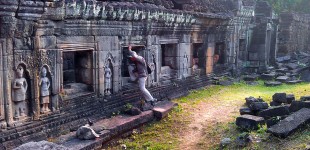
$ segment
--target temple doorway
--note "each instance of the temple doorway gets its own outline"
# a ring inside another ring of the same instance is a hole
[[[73,98],[71,97],[79,96],[86,93],[93,92],[93,78],[92,55],[92,51],[75,51],[71,52],[64,52],[63,55],[63,82],[64,86],[63,87],[65,94],[68,98]]]

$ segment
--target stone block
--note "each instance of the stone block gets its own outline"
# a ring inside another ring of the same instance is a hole
[[[261,98],[257,98],[257,99],[251,96],[246,98],[245,98],[247,106],[250,106],[252,103],[257,102],[264,102]]]
[[[41,36],[40,39],[39,48],[42,49],[51,49],[56,47],[56,37],[54,36]]]
[[[295,100],[295,95],[293,94],[287,94],[286,96],[286,100],[288,104],[291,104],[293,100],[294,102]]]
[[[288,81],[289,79],[289,77],[287,76],[280,76],[276,78],[276,82],[277,81],[284,83]]]
[[[157,119],[162,119],[167,116],[170,111],[179,104],[169,101],[163,101],[157,104],[156,105],[153,109],[154,114]]]
[[[259,111],[265,109],[269,108],[268,107],[268,103],[264,102],[253,102],[255,103],[251,103],[249,107],[252,111]]]
[[[240,115],[254,115],[254,113],[250,108],[246,107],[239,109]]]
[[[280,106],[282,104],[277,102],[272,101],[271,103],[270,101],[270,106]]]
[[[276,136],[284,138],[288,136],[298,129],[310,122],[310,109],[306,108],[304,108],[292,114],[283,120],[282,120],[277,124],[269,128],[268,131],[269,132]]]
[[[310,101],[310,96],[302,96],[300,99],[300,101]]]
[[[277,107],[271,107],[267,109],[263,110],[258,113],[258,116],[262,117],[266,119],[279,116],[283,116],[288,115],[290,114],[289,107],[287,106],[281,106]]]
[[[246,81],[253,81],[257,80],[259,76],[257,75],[247,75],[243,77],[243,80]]]
[[[298,68],[298,64],[294,63],[288,63],[286,66],[288,69],[293,70]]]
[[[274,102],[283,103],[287,103],[286,94],[287,93],[275,93],[272,97],[272,99]]]
[[[268,86],[277,86],[282,85],[282,83],[277,81],[268,81],[263,83],[265,84],[263,85]]]
[[[261,79],[266,80],[273,80],[276,76],[276,74],[272,73],[268,74],[263,74],[261,75]]]
[[[14,149],[17,150],[28,150],[39,149],[37,150],[42,149],[55,149],[68,150],[70,149],[63,146],[50,142],[45,141],[41,141],[39,142],[32,142],[26,143]]]
[[[264,119],[265,118],[251,115],[243,115],[238,117],[237,117],[236,121],[236,125],[241,128],[246,129],[253,130],[257,130],[259,127],[259,125],[264,123]]]
[[[291,112],[295,112],[303,108],[310,108],[310,101],[293,101],[290,106],[290,110]]]

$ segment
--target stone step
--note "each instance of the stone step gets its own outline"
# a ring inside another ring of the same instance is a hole
[[[291,134],[298,129],[307,124],[310,123],[310,109],[306,108],[304,108],[292,114],[283,120],[282,120],[277,124],[269,128],[268,131],[269,132],[276,136],[280,137],[285,138]]]
[[[167,116],[170,111],[179,104],[169,101],[163,101],[157,104],[156,105],[153,109],[154,114],[156,118],[160,120]]]

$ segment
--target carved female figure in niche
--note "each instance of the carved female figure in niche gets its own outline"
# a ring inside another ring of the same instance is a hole
[[[188,57],[186,53],[183,58],[183,77],[185,77],[188,73]]]
[[[12,87],[14,92],[13,99],[15,106],[15,118],[17,119],[21,117],[25,116],[25,107],[26,93],[28,86],[26,79],[23,76],[24,72],[24,68],[23,67],[19,65],[17,68],[16,74],[17,76],[13,83]]]
[[[109,66],[109,63],[105,68],[105,93],[106,95],[110,95],[111,93],[111,83],[112,81],[111,80],[112,76],[112,72]]]
[[[47,71],[45,67],[43,67],[41,71],[41,78],[39,84],[40,88],[41,104],[43,105],[41,109],[41,113],[49,112],[50,111],[49,107],[50,99],[50,94],[49,89],[50,85],[50,81],[46,75],[47,75]]]

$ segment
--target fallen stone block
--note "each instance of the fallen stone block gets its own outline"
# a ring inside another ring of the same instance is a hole
[[[284,57],[280,57],[276,58],[276,61],[280,63],[285,62],[287,62],[291,60],[291,56],[282,56]]]
[[[282,85],[282,83],[277,81],[268,81],[264,82],[264,85],[267,86],[277,86]]]
[[[154,116],[158,119],[162,119],[167,116],[170,111],[176,106],[179,104],[169,101],[163,101],[155,105],[154,109],[153,107]]]
[[[276,82],[277,81],[284,83],[288,81],[289,79],[289,77],[287,76],[280,76],[276,78]]]
[[[32,142],[26,143],[14,149],[15,150],[48,150],[46,149],[53,150],[68,150],[70,149],[63,146],[50,142],[46,141],[41,141],[39,142]]]
[[[288,63],[286,66],[288,69],[293,70],[298,68],[298,64],[294,63]]]
[[[286,94],[287,93],[275,93],[272,97],[272,99],[274,102],[283,103],[287,103]]]
[[[251,96],[246,98],[245,98],[247,106],[250,106],[252,103],[257,102],[264,102],[262,98],[261,100],[260,96],[259,98],[255,98]]]
[[[276,74],[272,73],[268,74],[262,74],[261,77],[262,80],[273,80],[276,76]]]
[[[277,124],[272,126],[268,129],[268,133],[269,132],[276,136],[284,138],[288,136],[298,129],[310,122],[310,109],[306,108],[304,108],[292,114],[283,120],[282,120]]]
[[[225,81],[221,81],[217,82],[220,84],[218,85],[228,86],[233,84],[233,82],[228,80],[223,80]]]
[[[258,126],[264,123],[264,119],[265,118],[251,115],[243,115],[238,117],[237,117],[236,121],[236,125],[241,128],[246,129],[252,130],[256,130],[260,127]]]
[[[278,73],[284,73],[288,72],[288,69],[286,68],[281,68],[274,70]]]
[[[293,94],[287,94],[286,96],[286,100],[288,104],[291,104],[293,100],[294,102],[295,100],[295,95]]]
[[[290,106],[289,108],[291,112],[295,112],[303,108],[310,108],[310,101],[293,101]]]
[[[250,108],[246,107],[239,109],[240,115],[254,115],[254,113]]]
[[[259,76],[257,75],[247,75],[243,77],[243,80],[246,81],[253,81],[257,80]]]
[[[300,99],[300,101],[310,101],[310,96],[302,96]]]
[[[271,103],[270,101],[270,106],[280,106],[282,104],[277,102],[272,101]]]
[[[262,117],[266,119],[273,118],[271,117],[283,116],[288,115],[290,114],[289,107],[287,106],[279,106],[277,107],[270,107],[267,109],[263,110],[258,113],[258,116]]]
[[[292,81],[288,81],[285,83],[290,84],[297,84],[302,82],[302,80],[290,80]]]
[[[265,102],[256,102],[252,103],[249,107],[252,111],[259,111],[265,109],[266,109],[270,106],[267,105],[269,104]]]

